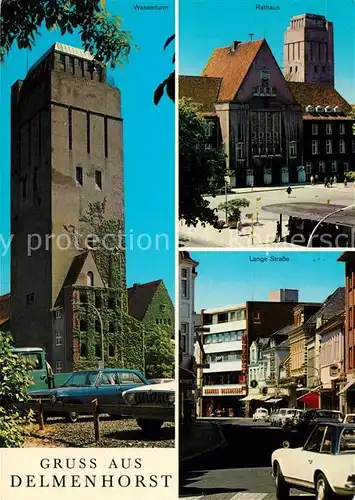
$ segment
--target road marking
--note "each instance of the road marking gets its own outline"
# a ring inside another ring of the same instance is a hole
[[[263,500],[267,495],[267,493],[254,493],[244,492],[240,492],[233,496],[230,500]]]

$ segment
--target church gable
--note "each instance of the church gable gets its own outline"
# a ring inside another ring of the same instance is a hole
[[[278,107],[284,105],[297,104],[275,59],[267,42],[265,40],[255,57],[244,79],[237,92],[234,100],[241,103],[254,102],[258,108],[264,108],[263,101],[266,96],[269,99],[270,107]]]

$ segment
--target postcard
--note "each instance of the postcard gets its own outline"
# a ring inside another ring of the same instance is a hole
[[[1,69],[0,290],[0,449],[1,498],[35,498],[44,488],[50,498],[73,498],[79,488],[85,498],[100,496],[130,498],[177,498],[177,455],[175,447],[175,314],[174,237],[175,85],[174,62],[175,5],[173,0],[150,2],[99,0],[25,2],[8,0],[1,3]]]

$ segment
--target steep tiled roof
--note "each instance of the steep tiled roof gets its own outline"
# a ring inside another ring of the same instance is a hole
[[[216,115],[214,105],[218,100],[218,96],[222,80],[221,78],[212,78],[197,76],[179,76],[179,97],[182,98],[182,97],[190,99],[195,103],[199,104],[201,113],[208,115]]]
[[[288,85],[295,99],[301,106],[304,112],[308,104],[315,107],[319,105],[324,107],[329,106],[333,107],[338,106],[347,114],[351,111],[351,106],[335,89],[325,85],[299,82],[288,82]]]
[[[316,325],[317,317],[322,317],[323,322],[331,320],[333,317],[338,315],[344,312],[345,306],[345,287],[339,287],[325,300],[321,308],[307,320],[306,325],[311,327]]]
[[[229,46],[215,49],[208,61],[201,75],[205,77],[223,78],[219,93],[218,101],[233,101],[249,70],[257,54],[263,43],[267,42],[263,39],[253,41],[244,43],[239,43],[234,50]]]
[[[84,251],[84,252],[74,257],[70,268],[64,282],[63,287],[75,284],[78,279],[80,273],[82,269],[86,259],[88,255],[88,251]]]
[[[154,296],[159,286],[163,282],[161,279],[154,281],[143,284],[135,284],[127,290],[128,294],[128,308],[130,316],[142,321]]]
[[[8,294],[0,296],[0,325],[4,324],[5,322],[9,320],[10,316],[10,294]]]

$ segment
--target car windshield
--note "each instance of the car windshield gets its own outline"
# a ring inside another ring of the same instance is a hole
[[[346,419],[346,423],[352,424],[355,423],[355,415],[348,415]]]
[[[355,427],[350,427],[352,428],[344,428],[341,433],[340,437],[339,452],[341,454],[355,454]]]
[[[336,420],[341,421],[342,419],[341,414],[333,411],[320,411],[315,414],[315,418],[328,419]]]
[[[87,372],[76,372],[71,375],[63,385],[63,387],[77,387],[90,386],[94,386],[96,381],[99,374],[99,372],[95,371],[91,371]]]

